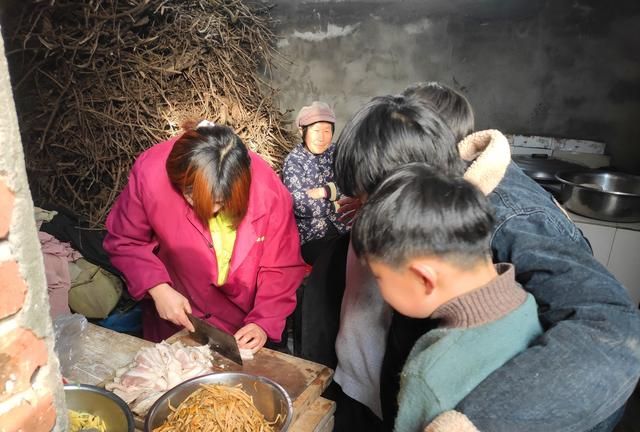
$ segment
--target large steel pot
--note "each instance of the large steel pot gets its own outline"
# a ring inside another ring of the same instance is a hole
[[[568,210],[580,215],[596,219],[615,222],[640,222],[640,177],[627,174],[607,171],[594,171],[590,172],[558,172],[555,177],[561,182],[561,189],[558,199]]]
[[[552,158],[545,154],[533,154],[529,155],[513,155],[512,160],[530,177],[542,187],[557,197],[560,192],[561,186],[555,175],[559,172],[572,171],[585,171],[587,168],[577,164]]]

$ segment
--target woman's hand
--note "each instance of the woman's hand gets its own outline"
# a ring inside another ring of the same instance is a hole
[[[339,206],[337,212],[340,216],[338,220],[350,226],[353,222],[354,218],[358,211],[362,206],[362,202],[358,198],[346,197],[342,197],[337,202]]]
[[[238,343],[239,348],[248,349],[255,353],[264,346],[267,340],[267,336],[264,330],[256,324],[250,323],[239,329],[234,335]]]
[[[148,291],[154,301],[157,310],[160,317],[177,325],[187,328],[190,332],[194,332],[195,329],[186,314],[192,312],[189,302],[185,297],[166,283],[162,283],[152,288]]]
[[[310,198],[315,199],[322,199],[326,198],[326,194],[325,189],[321,187],[322,188],[315,188],[307,190],[306,193]]]

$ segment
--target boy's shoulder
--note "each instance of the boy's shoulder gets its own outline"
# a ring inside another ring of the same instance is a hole
[[[419,338],[414,345],[404,367],[403,374],[408,374],[417,373],[422,375],[427,371],[431,371],[438,363],[442,362],[446,363],[449,356],[455,356],[464,341],[464,335],[469,329],[451,328],[436,328],[426,333]]]
[[[432,330],[425,334],[416,342],[406,363],[403,373],[436,376],[448,375],[453,371],[461,372],[466,369],[469,373],[480,372],[481,364],[489,365],[493,364],[495,369],[519,352],[525,349],[533,339],[543,333],[539,322],[536,302],[531,294],[527,294],[526,299],[521,306],[499,319],[476,327],[466,328],[439,328]]]
[[[495,215],[498,223],[505,219],[515,215],[523,215],[530,214],[542,211],[553,216],[560,216],[566,220],[566,216],[555,201],[550,193],[545,190],[532,179],[523,172],[515,163],[511,162],[508,166],[503,178],[492,192],[487,195],[495,211]]]

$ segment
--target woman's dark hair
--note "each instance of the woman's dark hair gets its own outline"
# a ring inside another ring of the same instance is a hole
[[[386,175],[390,171],[402,165],[413,162],[425,162],[447,175],[462,175],[465,167],[459,155],[455,139],[451,131],[437,113],[427,104],[417,99],[400,96],[383,96],[374,98],[362,107],[345,126],[336,142],[334,169],[338,186],[346,195],[358,197],[369,195]]]
[[[194,210],[200,220],[206,223],[213,215],[214,204],[222,200],[222,210],[233,222],[236,227],[245,215],[248,207],[249,195],[251,180],[249,152],[239,137],[228,126],[207,126],[193,127],[187,123],[184,133],[174,144],[166,163],[166,168],[170,181],[183,193],[191,193]]]
[[[412,163],[398,169],[385,179],[367,200],[357,216],[352,231],[352,243],[357,256],[376,259],[391,265],[400,265],[412,257],[433,255],[441,257],[460,266],[472,265],[480,259],[490,256],[490,239],[494,220],[488,199],[474,186],[461,177],[453,177],[439,173],[424,163]]]
[[[308,128],[314,125],[319,122],[315,122],[315,123],[310,124],[302,127],[302,143],[304,144]],[[323,122],[331,124],[332,130],[332,134],[336,133],[335,132],[335,125],[336,124],[325,121],[320,121]]]
[[[425,83],[415,83],[408,87],[403,91],[403,95],[411,97],[416,97],[431,104],[435,110],[440,115],[450,128],[454,134],[458,143],[468,135],[474,132],[474,115],[472,107],[466,97],[459,92],[449,87],[437,82],[427,82]]]

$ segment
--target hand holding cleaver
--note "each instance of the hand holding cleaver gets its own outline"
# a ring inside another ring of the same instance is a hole
[[[195,331],[192,337],[201,343],[209,345],[210,349],[240,365],[244,364],[243,363],[236,340],[234,336],[201,319],[196,317],[191,314],[187,314],[190,321],[193,324]]]

